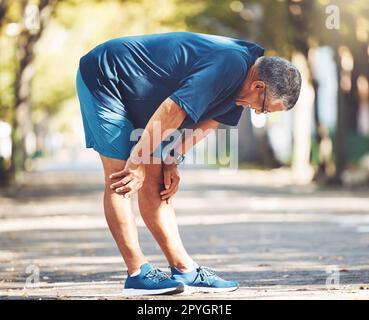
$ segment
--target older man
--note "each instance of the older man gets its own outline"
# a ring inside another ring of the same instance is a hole
[[[168,135],[176,129],[190,128],[207,130],[217,128],[219,124],[237,125],[244,108],[253,108],[256,113],[281,111],[291,109],[298,99],[301,83],[300,73],[291,63],[279,57],[263,57],[264,49],[255,43],[227,37],[189,32],[172,32],[168,33],[124,37],[112,39],[97,46],[81,58],[77,75],[77,84],[87,148],[94,148],[100,155],[105,175],[104,212],[110,229],[126,265],[128,275],[123,290],[125,294],[171,294],[181,292],[185,289],[200,292],[220,292],[236,290],[239,283],[222,279],[210,268],[198,265],[186,252],[180,237],[173,207],[169,199],[177,192],[179,180],[177,165],[187,150],[203,137],[185,138],[159,163],[152,161]],[[145,257],[140,247],[132,207],[133,194],[137,191],[140,212],[145,223],[155,238],[166,257],[171,271],[171,276],[152,266]],[[135,142],[131,135],[138,128],[144,129],[144,134]],[[156,123],[160,124],[159,129],[155,129]]]

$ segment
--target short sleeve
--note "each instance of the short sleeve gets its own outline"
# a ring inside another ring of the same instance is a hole
[[[231,126],[235,126],[238,124],[241,117],[242,113],[244,109],[242,106],[235,106],[232,110],[228,111],[228,112],[214,118],[214,120],[223,124]]]
[[[246,76],[247,72],[247,62],[245,57],[240,51],[233,49],[222,49],[224,50],[214,52],[201,59],[194,64],[189,72],[180,82],[178,89],[172,93],[169,97],[183,109],[196,124],[202,115],[208,110],[210,105],[220,99],[228,96],[235,92]]]

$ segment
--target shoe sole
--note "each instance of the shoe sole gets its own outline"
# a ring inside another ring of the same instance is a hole
[[[238,286],[234,287],[221,288],[217,288],[201,287],[191,286],[185,285],[185,292],[188,293],[214,293],[231,292],[236,290],[239,288]]]
[[[181,285],[176,287],[171,288],[157,289],[130,289],[123,289],[123,294],[127,296],[147,295],[170,295],[177,294],[181,293],[185,291],[185,285]]]

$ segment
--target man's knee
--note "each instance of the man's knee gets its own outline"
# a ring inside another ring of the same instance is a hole
[[[113,173],[123,170],[125,166],[126,162],[125,160],[122,160],[110,158],[103,155],[99,154],[102,161],[103,168],[104,170],[105,182],[110,184],[116,181],[119,181],[121,178],[110,179],[109,176]]]
[[[145,179],[142,187],[140,190],[145,193],[155,192],[156,191],[161,190],[163,183],[163,179],[162,168],[160,164],[149,164],[151,165],[146,165],[145,172]]]

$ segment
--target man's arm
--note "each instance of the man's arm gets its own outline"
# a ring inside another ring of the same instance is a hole
[[[192,126],[190,131],[187,131],[187,134],[183,134],[181,138],[178,143],[174,146],[175,153],[183,155],[196,144],[204,138],[215,129],[218,128],[220,123],[214,120],[207,120]],[[169,199],[178,191],[179,179],[179,175],[175,161],[175,159],[169,155],[164,161],[163,171],[164,185],[165,189],[160,192],[160,194],[162,201],[166,201],[168,203]]]
[[[188,129],[185,134],[182,134],[181,138],[178,143],[176,143],[174,147],[175,153],[183,155],[189,151],[193,146],[203,139],[215,129],[219,127],[220,123],[212,119],[208,120],[192,125],[189,131]]]
[[[180,126],[186,116],[186,112],[168,97],[153,114],[146,126],[143,134],[132,150],[124,170],[114,173],[110,177],[111,179],[120,177],[124,177],[119,181],[112,184],[111,188],[118,192],[123,193],[124,197],[128,197],[141,188],[145,177],[145,169],[144,162],[148,160],[153,151],[160,145],[162,141]]]
[[[186,112],[171,99],[167,98],[153,114],[146,126],[143,134],[131,152],[130,159],[135,161],[137,165],[141,159],[147,159],[152,153],[161,143],[166,138],[181,125],[186,116]],[[160,140],[156,138],[160,136]]]

